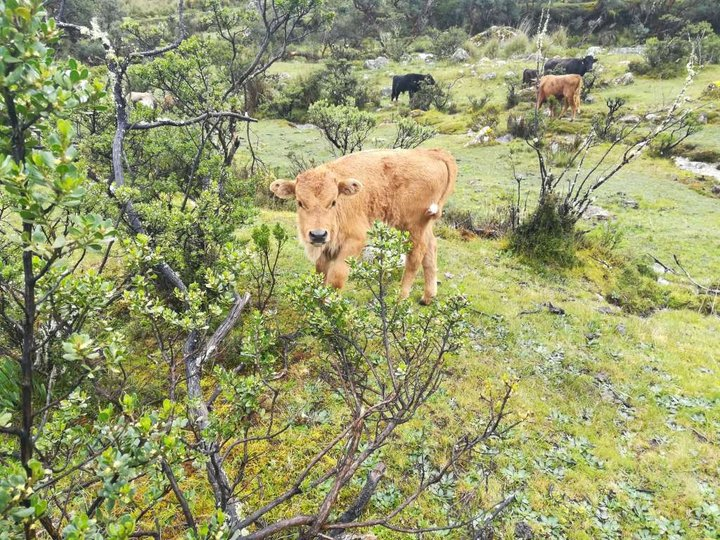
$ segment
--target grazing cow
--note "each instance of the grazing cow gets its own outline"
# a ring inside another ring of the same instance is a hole
[[[154,109],[156,108],[156,103],[152,93],[148,92],[131,92],[128,94],[128,98],[131,103],[135,104],[139,103],[149,108]]]
[[[435,296],[437,289],[436,239],[433,234],[433,225],[441,215],[443,206],[453,191],[457,175],[457,166],[453,157],[446,151],[439,149],[414,149],[410,150],[372,150],[355,153],[299,174],[295,180],[277,180],[269,187],[276,196],[285,199],[295,198],[297,202],[299,239],[309,259],[315,262],[316,270],[325,275],[325,283],[338,288],[343,288],[349,274],[348,257],[359,257],[363,251],[367,233],[374,221],[379,220],[410,234],[412,247],[406,258],[401,287],[401,298],[407,298],[419,267],[423,266],[425,283],[422,303],[429,304]]]
[[[539,109],[547,100],[551,95],[563,101],[563,109],[560,115],[561,117],[570,106],[572,109],[572,119],[574,120],[580,105],[580,95],[582,87],[583,79],[580,75],[574,74],[568,75],[546,75],[541,78],[538,86],[537,95],[536,109]]]
[[[397,101],[401,93],[408,92],[411,100],[413,95],[420,90],[422,83],[433,85],[436,83],[431,74],[418,74],[412,73],[410,74],[394,76],[392,82],[391,101]]]
[[[582,76],[593,70],[593,64],[598,60],[591,55],[589,55],[582,59],[576,58],[554,59],[546,61],[544,68],[544,74],[576,74]]]
[[[537,82],[538,78],[538,69],[523,69],[522,84],[524,86],[529,86]]]

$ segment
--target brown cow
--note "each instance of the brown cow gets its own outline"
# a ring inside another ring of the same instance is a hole
[[[457,168],[454,158],[448,153],[439,149],[416,149],[412,150],[374,150],[355,153],[299,174],[294,181],[276,180],[270,187],[274,194],[283,199],[296,198],[298,209],[298,229],[299,239],[309,259],[315,262],[317,271],[324,274],[326,284],[342,289],[350,272],[346,258],[360,256],[366,241],[366,235],[374,221],[379,220],[410,234],[412,247],[406,259],[401,288],[401,298],[407,298],[420,264],[424,270],[425,287],[422,302],[427,304],[435,297],[437,290],[436,241],[432,229],[454,187],[457,175]]]
[[[563,108],[560,114],[561,117],[570,106],[572,109],[572,120],[574,120],[580,105],[580,96],[583,80],[581,76],[576,74],[571,74],[567,75],[546,75],[541,78],[538,86],[536,108],[539,109],[547,100],[551,95],[563,101]]]

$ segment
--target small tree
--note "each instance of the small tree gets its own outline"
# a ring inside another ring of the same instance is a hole
[[[309,109],[310,120],[319,127],[332,147],[342,155],[358,151],[362,149],[376,123],[375,117],[369,113],[360,110],[352,104],[340,105],[332,105],[322,100],[313,104]]]
[[[400,118],[397,122],[397,131],[395,139],[391,148],[416,148],[424,142],[434,137],[438,132],[432,127],[421,125],[411,118]]]
[[[542,254],[542,259],[568,262],[573,258],[566,254],[574,252],[572,244],[575,225],[593,202],[595,193],[627,165],[638,157],[654,143],[677,139],[677,133],[695,129],[690,110],[681,109],[687,89],[695,77],[692,55],[687,65],[688,75],[684,85],[662,121],[655,127],[651,127],[641,134],[641,122],[628,127],[613,129],[618,112],[623,104],[622,100],[608,100],[608,114],[594,120],[593,126],[580,143],[561,163],[555,163],[553,152],[554,144],[547,142],[542,134],[524,139],[537,156],[540,180],[540,188],[537,208],[517,229],[513,237],[513,246],[517,251],[534,255]],[[594,157],[593,149],[601,149],[598,157]],[[606,161],[614,158],[616,162],[607,166]],[[564,238],[569,242],[555,242]]]

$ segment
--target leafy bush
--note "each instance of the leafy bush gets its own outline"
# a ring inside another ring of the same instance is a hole
[[[510,240],[510,248],[516,253],[542,263],[566,267],[575,265],[577,260],[575,255],[576,245],[576,234],[574,228],[574,221],[570,219],[560,211],[561,200],[552,194],[540,200],[538,205],[531,215],[518,226],[513,233]]]
[[[363,146],[376,124],[376,119],[372,114],[361,111],[351,104],[343,105],[333,105],[323,99],[311,105],[308,111],[310,120],[320,128],[331,145],[343,155],[357,151],[362,150]]]
[[[294,121],[305,121],[307,117],[306,113],[311,104],[322,99],[334,105],[341,105],[351,99],[358,108],[362,108],[371,103],[379,105],[379,95],[373,93],[366,85],[362,84],[353,70],[350,61],[344,58],[329,59],[326,69],[314,73],[308,76],[294,79],[259,109],[268,116],[286,119]]]
[[[629,66],[629,70],[635,73],[661,79],[672,78],[681,74],[684,70],[686,62],[691,50],[689,44],[686,40],[674,37],[666,40],[661,40],[656,37],[652,37],[646,40],[645,60],[640,62],[631,62]]]
[[[487,106],[472,116],[470,127],[475,130],[481,129],[486,126],[488,126],[494,130],[497,126],[499,121],[499,112],[496,106]]]
[[[391,148],[403,148],[408,149],[416,147],[435,136],[437,132],[434,128],[420,125],[413,118],[400,118],[397,123],[397,131],[395,139]]]
[[[536,114],[533,110],[523,115],[509,114],[507,120],[507,131],[515,137],[527,139],[540,136],[544,133],[546,120],[544,116],[540,114]]]
[[[432,52],[439,57],[448,57],[452,55],[456,49],[462,47],[468,39],[468,35],[462,28],[456,27],[452,27],[444,31],[440,32],[435,31],[433,37]]]
[[[514,55],[527,53],[531,48],[531,44],[528,36],[524,33],[520,32],[505,42],[502,47],[502,56],[506,58],[512,57]]]
[[[434,105],[439,111],[450,112],[451,104],[451,89],[454,83],[444,84],[441,83],[431,84],[424,82],[420,82],[420,89],[414,94],[410,100],[410,109],[429,110],[430,106]]]
[[[520,101],[520,97],[517,91],[517,83],[513,81],[506,81],[506,109],[511,109],[517,105],[518,105]]]

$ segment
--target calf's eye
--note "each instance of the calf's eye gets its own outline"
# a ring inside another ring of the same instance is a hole
[[[336,200],[332,202],[331,207],[335,207],[336,205],[337,200],[336,202]]]
[[[298,201],[297,202],[297,203],[300,208],[304,208],[304,206],[302,202]]]

